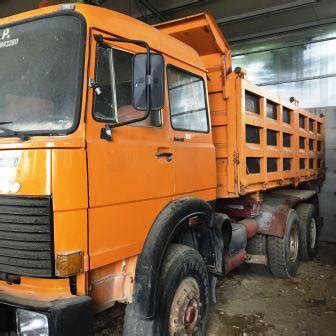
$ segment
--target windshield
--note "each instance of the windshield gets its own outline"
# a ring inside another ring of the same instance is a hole
[[[0,125],[5,123],[5,127],[0,127],[0,137],[9,135],[5,130],[38,134],[63,134],[68,133],[76,127],[78,122],[79,106],[81,95],[81,72],[83,40],[83,22],[79,17],[72,15],[64,15],[44,18],[0,29]]]

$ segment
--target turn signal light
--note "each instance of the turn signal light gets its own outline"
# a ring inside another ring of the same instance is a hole
[[[56,272],[56,276],[62,277],[66,277],[77,274],[83,272],[84,259],[84,255],[82,251],[78,251],[74,252],[61,254],[56,255],[56,266],[55,264]]]

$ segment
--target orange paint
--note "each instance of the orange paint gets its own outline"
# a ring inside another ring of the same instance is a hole
[[[9,284],[3,281],[0,281],[0,293],[6,293],[6,295],[21,298],[25,300],[34,300],[49,301],[71,297],[70,289],[69,284],[69,279],[43,279],[26,277],[22,277],[20,285],[14,284]]]
[[[135,280],[134,276],[136,267],[137,257],[131,257],[109,265],[93,270],[90,274],[90,295],[93,299],[95,303],[95,311],[101,311],[113,305],[115,301],[130,303],[132,302],[133,285]]]

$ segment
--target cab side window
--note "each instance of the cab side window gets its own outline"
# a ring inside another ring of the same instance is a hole
[[[144,113],[133,108],[132,103],[132,64],[133,54],[116,49],[111,49],[99,46],[98,45],[97,52],[96,74],[95,81],[101,89],[101,94],[95,92],[94,103],[94,116],[97,121],[108,122],[116,119],[120,122],[125,122],[131,119],[142,116]],[[146,120],[133,124],[135,126],[153,126],[157,127],[161,126],[161,111],[152,111]]]
[[[202,78],[184,71],[177,69],[174,67],[168,67],[168,79],[169,97],[172,127],[177,130],[187,131],[202,132],[207,133],[209,130],[207,105],[206,100],[204,82]]]
[[[95,91],[94,100],[94,117],[99,121],[111,121],[115,120],[115,116],[116,112],[112,97],[112,87],[111,80],[112,76],[111,72],[112,58],[112,52],[111,54],[108,48],[98,47],[97,52],[97,59],[95,77],[95,82],[99,84],[101,90],[100,94]]]

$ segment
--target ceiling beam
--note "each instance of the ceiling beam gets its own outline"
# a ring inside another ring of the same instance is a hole
[[[243,20],[247,20],[262,16],[281,12],[295,9],[306,6],[317,4],[321,0],[297,0],[299,1],[294,1],[284,4],[273,6],[252,11],[232,16],[221,18],[216,20],[219,25],[221,25],[234,22]]]
[[[325,19],[309,22],[302,24],[289,26],[265,31],[253,34],[244,35],[235,37],[233,38],[228,38],[228,42],[232,43],[237,42],[260,38],[268,36],[276,35],[303,29],[319,26],[336,22],[336,17],[333,18]]]
[[[157,9],[152,5],[150,1],[146,0],[138,0],[138,2],[144,6],[147,9],[160,20],[164,22],[165,21],[167,21],[167,18]]]
[[[177,6],[172,6],[171,4],[167,5],[167,7],[160,9],[160,13],[163,15],[171,14],[172,13],[180,11],[178,10],[183,10],[191,7],[204,4],[210,1],[208,0],[187,0],[189,1],[185,1],[181,4]],[[140,20],[144,19],[144,16],[139,14],[140,15],[134,15],[134,17]],[[154,14],[150,14],[146,16],[149,18],[151,18],[155,16]]]

